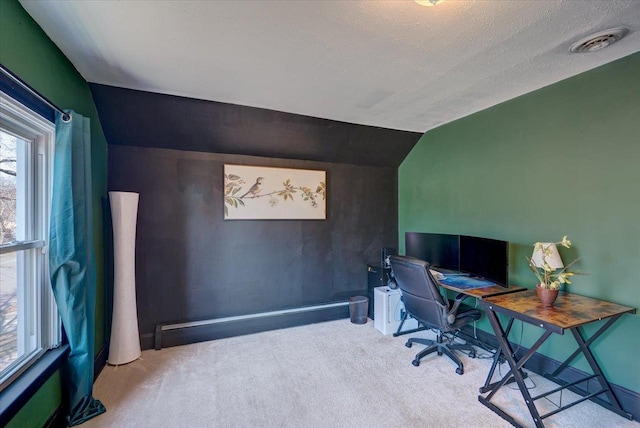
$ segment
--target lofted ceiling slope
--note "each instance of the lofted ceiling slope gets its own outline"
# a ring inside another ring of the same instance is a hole
[[[422,134],[413,132],[366,126],[250,107],[127,89],[96,84],[89,84],[98,110],[105,135],[109,144],[246,155],[387,167],[398,167]]]

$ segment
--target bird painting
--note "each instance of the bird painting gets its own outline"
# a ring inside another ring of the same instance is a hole
[[[242,199],[250,195],[250,197],[254,197],[258,195],[262,189],[262,185],[264,178],[265,177],[257,177],[256,181],[246,193],[239,198]]]
[[[321,171],[284,168],[251,166],[245,165],[230,165],[224,164],[224,220],[261,219],[326,219],[326,171]]]

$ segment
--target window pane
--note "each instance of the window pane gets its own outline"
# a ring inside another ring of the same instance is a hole
[[[10,134],[0,131],[0,245],[5,243],[12,242],[17,240],[17,224],[16,217],[18,208],[17,201],[17,175],[18,139]]]
[[[48,257],[45,250],[48,239],[48,224],[53,161],[52,157],[55,137],[55,127],[0,91],[0,102],[2,109],[0,116],[0,246],[5,254],[0,254],[0,391],[21,375],[23,371],[48,349],[60,344],[59,321],[48,277]]]
[[[0,254],[0,372],[8,366],[18,358],[18,308],[17,285],[17,253]]]

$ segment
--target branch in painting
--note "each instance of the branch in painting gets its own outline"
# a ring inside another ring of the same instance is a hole
[[[240,206],[245,206],[243,200],[254,199],[266,197],[270,197],[269,204],[273,207],[278,203],[278,199],[274,195],[280,197],[285,201],[294,201],[294,195],[300,191],[303,201],[308,201],[314,209],[318,207],[317,198],[322,197],[323,201],[326,196],[326,183],[322,180],[316,188],[315,192],[310,188],[303,186],[296,186],[288,179],[282,183],[283,189],[261,194],[264,177],[258,177],[250,189],[243,194],[241,194],[243,186],[247,182],[238,176],[233,174],[225,175],[225,214],[228,214],[228,207],[238,208]]]
[[[239,198],[234,196],[241,191],[242,185],[246,183],[242,178],[234,174],[224,175],[225,193],[225,215],[228,215],[228,206],[232,206],[236,208],[240,205],[244,206],[244,202]]]

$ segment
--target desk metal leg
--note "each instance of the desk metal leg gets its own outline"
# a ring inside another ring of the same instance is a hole
[[[503,349],[503,354],[510,366],[510,370],[493,388],[487,397],[478,396],[479,401],[506,420],[517,427],[522,427],[511,416],[494,404],[490,402],[491,398],[504,386],[512,376],[518,385],[521,393],[537,428],[544,428],[544,425],[532,398],[529,393],[524,381],[521,369],[524,365],[553,332],[546,330],[542,335],[523,357],[516,361],[514,357],[514,353],[507,339],[504,331],[494,311],[489,308],[486,313],[498,341],[500,349]]]
[[[579,331],[577,327],[571,330],[571,331],[578,344],[603,390],[603,391],[609,400],[609,405],[605,407],[622,416],[632,419],[633,416],[623,411],[617,399],[613,393],[611,387],[606,379],[594,357]],[[604,403],[601,403],[604,407]]]
[[[585,342],[581,337],[579,341],[577,338],[579,344],[581,340],[588,348],[592,342],[596,340],[600,335],[612,325],[621,315],[609,318],[609,319],[590,339]],[[575,359],[583,350],[579,347],[576,351],[563,362],[550,376],[555,377],[564,370],[568,367],[569,363]]]
[[[589,347],[603,332],[615,322],[620,315],[611,318],[590,338],[586,341],[578,327],[569,329],[573,335],[578,345],[578,349],[551,374],[544,374],[548,378],[562,386],[532,398],[525,385],[521,369],[524,365],[552,333],[547,329],[523,357],[517,360],[507,339],[507,335],[514,319],[510,319],[506,335],[494,311],[489,308],[486,312],[500,346],[502,354],[509,364],[510,370],[499,382],[489,385],[485,384],[485,388],[490,387],[491,393],[486,397],[478,396],[480,402],[518,428],[522,426],[510,415],[490,401],[499,389],[510,381],[516,381],[523,397],[537,428],[544,428],[542,420],[559,412],[586,400],[590,400],[632,421],[634,417],[622,409],[610,386],[593,355]],[[559,408],[540,416],[534,401],[564,389],[570,389],[583,397]],[[594,374],[569,383],[556,377],[568,367],[569,363],[580,354],[584,355]],[[600,387],[599,391],[587,392],[579,389],[575,386],[595,378],[598,382]],[[604,394],[609,402],[597,397]]]
[[[588,346],[620,316],[611,319],[603,326],[589,339],[585,340],[578,328],[574,328],[570,329],[579,347],[563,364],[550,375],[544,376],[563,386],[561,388],[567,388],[584,397],[571,405],[588,399],[615,413],[628,419],[633,421],[633,415],[624,411],[620,405],[603,373]],[[570,383],[568,383],[562,380],[557,377],[559,373],[567,367],[569,361],[573,360],[580,352],[584,355],[593,373],[594,374]],[[599,382],[600,391],[590,392],[579,389],[573,386],[589,380],[594,378]],[[598,398],[603,394],[606,396],[608,401]]]
[[[488,375],[485,382],[483,386],[479,388],[479,392],[482,394],[492,390],[497,384],[498,382],[491,383],[497,367],[500,362],[503,351],[499,346],[494,355],[493,362]],[[508,340],[509,334],[514,321],[512,317],[508,323],[507,327],[505,331],[505,339]],[[516,380],[512,378],[507,382],[507,384],[511,383]],[[526,373],[522,372],[523,378],[527,377]]]

